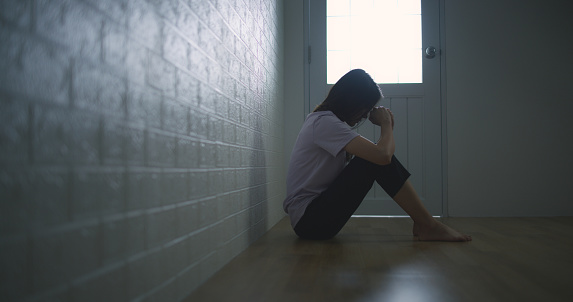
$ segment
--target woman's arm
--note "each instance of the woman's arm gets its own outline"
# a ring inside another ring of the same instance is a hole
[[[395,143],[392,130],[394,123],[392,112],[384,107],[376,107],[370,112],[370,116],[369,118],[372,123],[381,127],[381,136],[376,144],[361,136],[356,137],[347,144],[344,149],[347,152],[376,164],[383,165],[389,164],[395,151]]]

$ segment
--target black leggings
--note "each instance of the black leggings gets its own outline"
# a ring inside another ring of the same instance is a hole
[[[362,202],[375,181],[381,186],[390,197],[394,197],[411,175],[393,155],[390,165],[378,165],[357,157],[353,158],[331,185],[308,205],[303,216],[293,229],[299,237],[306,239],[320,240],[329,239],[335,236],[347,222]]]

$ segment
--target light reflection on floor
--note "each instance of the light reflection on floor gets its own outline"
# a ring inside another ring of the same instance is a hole
[[[451,301],[446,292],[446,280],[437,269],[426,266],[420,263],[406,263],[392,269],[380,280],[378,285],[371,287],[376,290],[360,300],[366,302],[377,301],[400,302],[444,302]]]

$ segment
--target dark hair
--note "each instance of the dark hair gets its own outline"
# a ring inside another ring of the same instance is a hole
[[[361,69],[355,69],[350,71],[340,78],[330,90],[325,100],[315,108],[313,112],[322,111],[331,111],[342,121],[347,122],[354,118],[364,110],[373,108],[382,95],[380,88],[374,81],[368,73]]]

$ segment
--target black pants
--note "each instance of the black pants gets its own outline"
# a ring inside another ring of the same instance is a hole
[[[411,175],[393,155],[390,165],[378,165],[357,157],[351,160],[341,173],[325,191],[311,202],[306,209],[304,214],[293,230],[300,238],[319,240],[329,239],[335,236],[347,222],[362,202],[375,181],[381,186],[390,197],[394,197]]]

